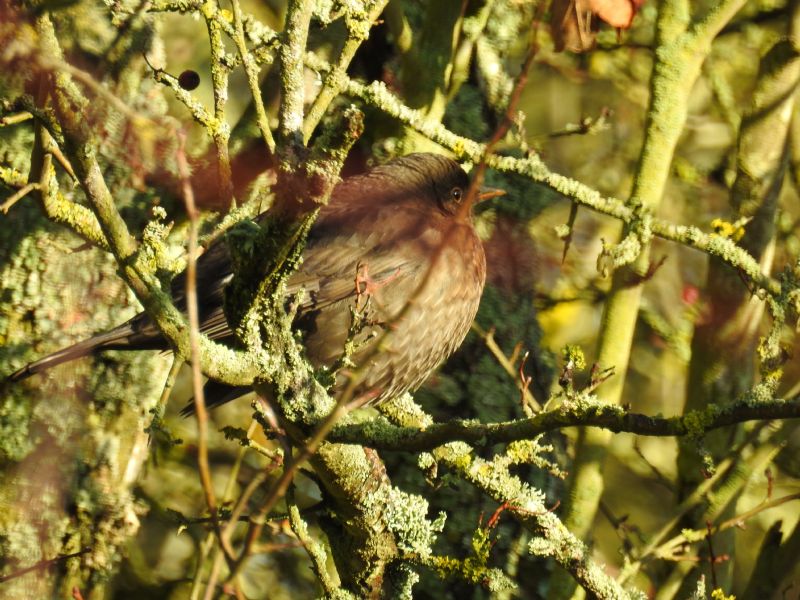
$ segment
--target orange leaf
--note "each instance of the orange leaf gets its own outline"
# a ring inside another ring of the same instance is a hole
[[[588,0],[588,8],[604,22],[616,28],[625,29],[629,28],[637,11],[643,2],[643,0]]]

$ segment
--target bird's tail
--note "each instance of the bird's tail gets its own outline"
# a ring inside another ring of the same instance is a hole
[[[89,355],[104,349],[123,349],[130,346],[131,337],[134,332],[131,323],[127,322],[113,329],[99,334],[30,363],[10,375],[6,380],[11,381],[19,381],[60,364]]]
[[[248,386],[246,387],[232,386],[209,379],[205,384],[203,388],[205,399],[205,404],[207,409],[213,409],[236,399],[253,391],[252,387]],[[195,405],[192,397],[179,414],[185,418],[195,415]]]

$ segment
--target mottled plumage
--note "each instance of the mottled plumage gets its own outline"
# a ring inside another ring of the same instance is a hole
[[[356,338],[369,340],[353,358],[358,366],[367,356],[370,362],[357,394],[366,394],[373,403],[416,388],[462,343],[477,310],[485,279],[485,260],[482,246],[473,228],[470,207],[462,206],[470,183],[464,171],[451,159],[428,153],[405,156],[337,184],[328,206],[323,207],[309,234],[301,265],[288,281],[288,292],[293,295],[305,289],[294,325],[302,331],[308,357],[315,366],[331,365],[343,352],[351,319],[350,306],[366,304],[365,320],[369,323]],[[104,349],[166,349],[166,343],[144,312],[123,325],[28,365],[11,376],[20,379],[63,362]],[[225,244],[216,244],[198,260],[198,285],[201,331],[215,340],[234,343],[222,310],[223,290],[230,278],[230,258]],[[224,402],[247,391],[212,384],[211,405]],[[393,329],[387,348],[375,353],[372,346],[389,323]],[[176,304],[183,309],[183,276],[179,276],[172,285]]]

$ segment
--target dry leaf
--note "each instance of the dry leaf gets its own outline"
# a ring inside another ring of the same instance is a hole
[[[574,52],[583,52],[594,47],[596,34],[601,21],[618,29],[626,29],[630,27],[634,17],[645,0],[553,0],[551,7],[551,16],[550,27],[556,52],[567,50]]]

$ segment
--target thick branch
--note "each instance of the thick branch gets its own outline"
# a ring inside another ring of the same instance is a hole
[[[217,11],[217,3],[207,0],[202,6],[201,11],[205,19],[209,35],[211,66],[214,100],[214,112],[216,127],[210,130],[216,151],[219,189],[225,206],[231,208],[235,207],[231,167],[228,146],[230,134],[230,129],[225,119],[225,109],[228,97],[228,69],[224,62],[225,52],[219,24],[214,15]]]
[[[279,112],[279,131],[280,139],[286,150],[302,144],[303,112],[304,104],[304,67],[303,56],[306,46],[310,21],[314,2],[307,0],[291,0],[288,4],[284,34],[284,42],[280,48],[282,96]]]

